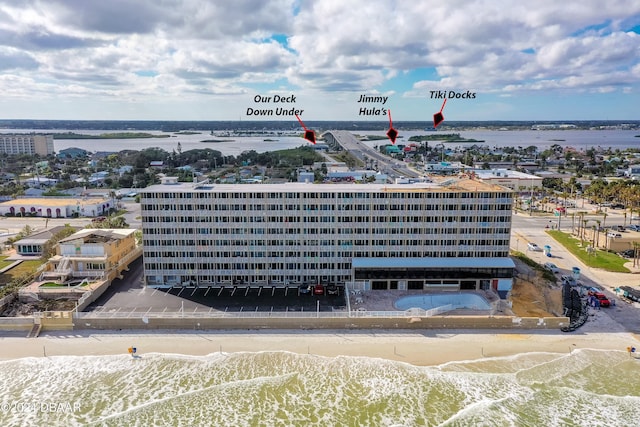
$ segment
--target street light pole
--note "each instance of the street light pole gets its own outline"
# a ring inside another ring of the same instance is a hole
[[[529,216],[532,216],[533,204],[533,176],[531,179],[530,197],[530,201],[529,206],[530,204],[529,212]]]

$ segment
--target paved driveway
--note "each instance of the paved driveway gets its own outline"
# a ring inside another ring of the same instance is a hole
[[[119,312],[186,312],[218,310],[231,312],[248,311],[329,311],[343,309],[346,304],[344,295],[298,295],[298,288],[292,287],[287,289],[255,288],[226,288],[222,289],[206,288],[170,288],[162,290],[144,287],[142,280],[143,275],[142,256],[132,264],[122,280],[116,279],[107,291],[84,311]]]

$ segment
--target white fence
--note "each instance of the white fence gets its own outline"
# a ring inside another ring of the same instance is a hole
[[[401,318],[428,317],[438,315],[455,309],[450,305],[427,310],[413,308],[405,311],[374,311],[358,310],[350,312],[346,310],[342,311],[246,311],[229,312],[211,309],[207,311],[152,311],[151,307],[147,311],[143,309],[108,311],[82,312],[75,313],[75,317],[79,319],[94,319],[117,318],[139,319],[150,318]]]

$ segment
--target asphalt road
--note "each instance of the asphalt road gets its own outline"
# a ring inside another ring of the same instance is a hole
[[[0,216],[0,236],[9,236],[20,232],[27,224],[36,232],[42,231],[58,226],[63,226],[67,224],[72,226],[85,227],[91,223],[92,218],[55,218],[33,217],[10,217]],[[141,229],[141,209],[140,204],[132,201],[122,202],[127,211],[124,215],[126,222],[133,228]]]
[[[368,158],[378,161],[378,170],[386,174],[391,178],[406,177],[417,177],[420,175],[411,169],[402,161],[391,158],[362,143],[351,133],[347,131],[331,131],[334,136],[340,139],[340,145],[347,151],[359,159],[366,162]]]
[[[546,233],[546,225],[552,224],[557,225],[557,218],[550,223],[551,217],[538,217],[520,213],[513,216],[512,227],[511,248],[524,253],[530,258],[539,263],[552,262],[560,268],[557,278],[563,275],[571,275],[573,266],[580,268],[580,281],[587,286],[592,286],[602,289],[609,299],[615,301],[615,306],[603,310],[614,320],[622,325],[630,332],[640,334],[640,310],[637,303],[633,304],[626,303],[616,295],[615,288],[622,286],[632,286],[640,290],[640,269],[635,269],[634,273],[614,273],[588,267]],[[606,223],[610,225],[623,225],[625,215],[621,212],[608,213]],[[551,246],[552,257],[547,257],[543,251],[527,251],[527,242],[535,242],[541,249],[546,245]],[[561,231],[571,232],[571,217],[561,219]],[[591,215],[585,218],[598,219],[602,220],[602,216]],[[592,211],[588,205],[587,208],[578,210]]]

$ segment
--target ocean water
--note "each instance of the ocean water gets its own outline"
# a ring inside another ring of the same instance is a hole
[[[117,152],[130,149],[141,150],[146,148],[157,147],[169,152],[177,150],[178,141],[183,151],[208,148],[219,151],[224,155],[232,155],[236,156],[244,151],[255,150],[259,153],[310,145],[309,142],[300,137],[282,136],[223,137],[213,136],[206,132],[189,135],[161,132],[157,130],[143,131],[156,135],[172,135],[168,138],[93,140],[72,140],[58,139],[54,140],[55,152],[72,147],[82,148],[91,152],[100,151]],[[615,149],[640,148],[639,130],[547,130],[543,131],[525,130],[513,130],[501,131],[491,130],[457,131],[444,131],[440,133],[460,133],[462,137],[485,141],[477,144],[494,149],[505,147],[527,147],[533,145],[542,151],[555,144],[565,147],[570,146],[582,151],[591,148],[611,148]],[[401,131],[397,143],[406,145],[410,136],[438,133],[412,130],[414,131]],[[384,136],[386,131],[358,129],[353,134]],[[96,135],[115,132],[112,130],[72,130],[72,132]],[[452,150],[469,148],[473,143],[447,143],[446,148]],[[27,129],[2,129],[4,133],[14,132],[19,133],[42,132],[41,130]],[[365,142],[372,147],[387,144],[388,139]],[[223,140],[223,142],[206,143],[201,141],[212,139]],[[440,142],[428,141],[428,146],[435,147]],[[64,132],[68,130],[61,129],[51,132]]]
[[[530,353],[504,358],[490,358],[425,367],[374,358],[346,357],[330,358],[281,352],[239,353],[217,353],[199,357],[165,354],[143,354],[136,360],[128,355],[30,358],[0,362],[1,426],[12,426],[319,426],[637,426],[640,421],[640,360],[632,359],[626,351],[575,350],[570,354]]]

